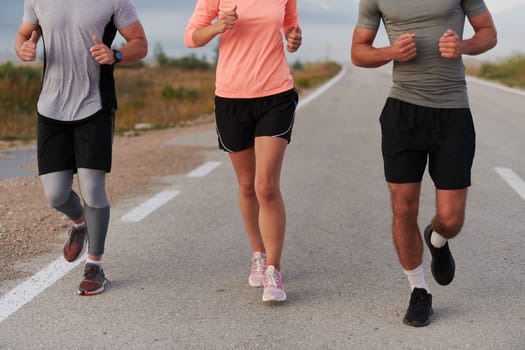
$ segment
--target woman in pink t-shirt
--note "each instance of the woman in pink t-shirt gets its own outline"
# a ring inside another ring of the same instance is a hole
[[[298,98],[284,51],[283,39],[287,40],[287,51],[294,52],[301,46],[302,36],[298,21],[296,0],[281,0],[269,2],[252,0],[198,0],[185,32],[185,44],[189,47],[202,47],[219,35],[219,56],[216,73],[215,110],[219,147],[229,153],[238,180],[240,208],[253,252],[249,284],[255,287],[264,287],[263,301],[286,301],[286,294],[283,288],[280,270],[280,260],[284,242],[286,216],[284,204],[280,190],[280,176],[285,150],[290,140]]]

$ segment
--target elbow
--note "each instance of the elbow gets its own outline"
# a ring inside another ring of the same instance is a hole
[[[184,38],[184,43],[187,48],[196,48],[200,46],[198,45],[197,45],[193,39],[193,35],[195,31],[194,29],[189,29],[185,31]]]
[[[144,39],[141,50],[141,59],[145,58],[147,55],[149,50],[148,46],[148,42],[146,38],[144,38]]]
[[[184,43],[187,48],[195,48],[199,47],[193,42],[193,40],[189,39],[191,40],[184,39]]]
[[[358,67],[364,67],[366,66],[363,60],[352,50],[351,53],[351,60],[352,64]]]
[[[495,29],[491,38],[491,48],[495,47],[497,44],[498,43],[497,32]]]
[[[356,57],[352,55],[351,57],[351,61],[353,65],[358,67],[362,67],[363,65]]]

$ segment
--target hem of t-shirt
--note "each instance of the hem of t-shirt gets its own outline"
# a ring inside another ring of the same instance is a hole
[[[135,18],[131,20],[126,22],[119,27],[117,27],[115,26],[116,29],[120,31],[120,30],[129,26],[135,23],[140,21],[138,17],[135,17]]]
[[[65,124],[73,124],[83,122],[91,118],[96,116],[100,113],[106,110],[116,109],[114,108],[106,108],[100,107],[95,111],[83,116],[72,119],[66,119],[62,117],[53,116],[52,113],[43,113],[39,110],[37,110],[37,114],[38,116],[54,122],[56,123]]]
[[[294,87],[293,81],[291,81],[275,89],[260,91],[231,91],[216,89],[215,94],[217,96],[225,98],[253,98],[264,97],[273,95],[287,91]]]
[[[373,24],[358,23],[357,22],[356,27],[363,29],[371,30],[374,31],[378,31],[378,30],[380,26],[378,23],[377,25]]]
[[[489,11],[488,10],[487,6],[483,3],[472,9],[466,14],[470,17],[475,17],[487,11]]]
[[[448,102],[444,101],[439,101],[433,102],[428,99],[418,98],[413,98],[405,96],[396,95],[395,93],[389,93],[388,97],[399,100],[404,102],[423,107],[433,108],[440,109],[466,109],[470,108],[468,103],[466,104],[461,102],[455,103]]]

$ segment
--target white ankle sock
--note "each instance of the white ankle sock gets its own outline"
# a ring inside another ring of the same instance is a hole
[[[408,271],[403,269],[404,273],[407,275],[411,290],[415,288],[421,288],[425,289],[430,294],[430,290],[427,284],[424,275],[424,271],[422,263],[420,266],[419,266],[415,269]]]
[[[97,266],[102,267],[102,260],[95,260],[88,258],[86,259],[86,263],[97,265]]]
[[[435,231],[432,231],[430,238],[431,245],[437,248],[441,248],[442,247],[447,243],[448,239],[445,238]]]
[[[85,225],[85,221],[82,221],[82,222],[78,224],[74,223],[73,224],[75,228],[80,227]]]

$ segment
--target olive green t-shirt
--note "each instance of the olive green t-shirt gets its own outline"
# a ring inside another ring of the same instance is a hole
[[[483,0],[361,0],[359,7],[358,27],[377,31],[382,19],[391,44],[395,41],[398,36],[406,32],[414,33],[417,52],[416,57],[408,62],[393,62],[393,83],[390,93],[391,97],[410,103],[423,106],[437,108],[469,108],[464,67],[462,58],[452,59],[442,58],[439,51],[439,39],[448,28],[453,30],[462,38],[465,21],[465,16],[472,17],[476,16],[488,10]]]

